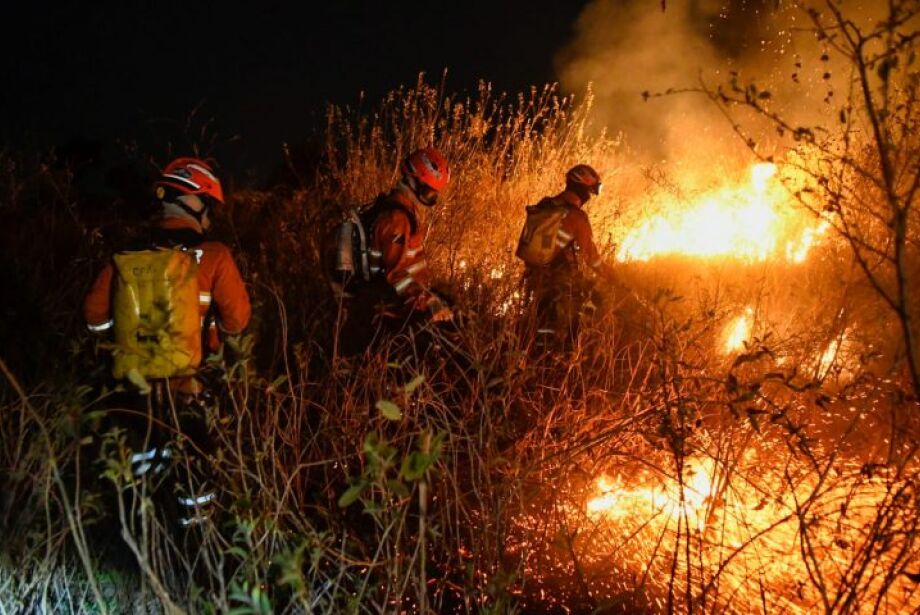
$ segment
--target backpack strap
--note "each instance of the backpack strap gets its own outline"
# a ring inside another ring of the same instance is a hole
[[[361,209],[359,213],[363,225],[365,226],[369,236],[372,234],[373,227],[380,215],[395,210],[400,210],[405,213],[409,220],[411,231],[414,235],[418,230],[418,221],[413,211],[401,203],[395,200],[387,198],[386,194],[381,193],[372,203]]]

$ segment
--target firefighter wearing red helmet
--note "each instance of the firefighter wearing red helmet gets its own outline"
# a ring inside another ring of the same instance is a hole
[[[154,184],[155,195],[160,205],[159,216],[152,231],[139,243],[158,246],[182,246],[201,251],[198,269],[199,304],[202,320],[212,312],[215,318],[209,320],[209,328],[205,335],[208,351],[217,351],[221,333],[231,335],[240,333],[248,324],[251,312],[249,295],[229,248],[224,243],[206,240],[205,235],[211,225],[211,214],[215,206],[225,203],[221,184],[208,164],[196,158],[178,158],[167,165]],[[114,268],[110,262],[99,274],[84,301],[84,315],[89,329],[94,332],[104,332],[113,327],[114,322],[110,301]]]
[[[204,355],[218,351],[222,337],[240,334],[250,322],[251,308],[249,294],[228,245],[206,239],[213,210],[225,201],[222,187],[210,165],[196,158],[178,158],[165,166],[153,185],[159,208],[158,218],[126,249],[115,254],[98,275],[84,300],[83,311],[89,331],[110,336],[113,348],[113,377],[121,380],[169,383],[166,389],[176,391],[185,410],[179,413],[180,424],[172,428],[191,439],[196,449],[207,453],[212,448],[201,407],[203,391],[199,371]],[[124,418],[132,450],[132,470],[135,478],[166,471],[171,464],[173,435],[163,426],[173,424],[169,417],[135,420],[130,415]],[[206,510],[215,493],[202,481],[180,480],[182,487],[194,483],[193,492],[179,490],[179,525],[195,525],[207,516]]]
[[[368,247],[367,254],[370,275],[367,283],[359,285],[349,301],[349,312],[342,348],[343,355],[353,354],[365,349],[381,324],[393,330],[413,321],[445,321],[454,318],[451,310],[430,288],[430,274],[424,248],[425,229],[420,214],[422,209],[434,206],[451,178],[447,158],[433,146],[412,151],[401,164],[401,176],[394,187],[362,210],[360,215],[366,230]]]
[[[584,274],[586,268],[609,278],[611,271],[601,256],[594,242],[590,222],[583,208],[591,197],[599,195],[602,189],[601,176],[588,164],[578,164],[565,173],[565,189],[555,196],[545,198],[535,205],[528,207],[526,221],[518,243],[517,256],[526,264],[525,277],[526,287],[536,309],[537,346],[548,347],[561,343],[565,345],[576,338],[581,313],[593,307],[590,296],[590,285]]]

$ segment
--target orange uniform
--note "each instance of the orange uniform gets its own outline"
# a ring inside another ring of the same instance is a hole
[[[560,225],[557,235],[557,244],[561,249],[559,254],[549,267],[565,265],[577,268],[579,258],[592,269],[597,269],[603,262],[594,242],[590,222],[586,213],[578,204],[578,198],[570,192],[564,192],[550,200],[565,207],[567,212]]]
[[[414,200],[401,190],[394,190],[387,195],[381,205],[383,210],[377,217],[374,223],[370,246],[371,265],[374,270],[382,274],[404,304],[415,309],[422,310],[430,308],[431,295],[428,290],[430,283],[430,275],[423,245],[424,234],[418,222],[418,213]]]
[[[216,323],[211,323],[207,335],[207,341],[210,351],[216,351],[219,346],[218,328],[224,333],[233,335],[242,332],[248,324],[251,314],[250,299],[244,283],[229,248],[224,243],[213,241],[202,241],[190,247],[202,250],[198,271],[199,303],[203,326],[211,307],[215,309]],[[86,322],[90,331],[101,332],[110,329],[113,325],[111,309],[112,283],[114,267],[110,261],[98,275],[85,299],[83,309]],[[193,221],[180,218],[165,218],[157,231],[168,238],[172,235],[182,239],[176,242],[185,245],[187,237],[201,237],[195,231],[196,226]]]
[[[591,285],[579,269],[579,261],[596,271],[603,271],[604,262],[595,245],[589,219],[582,207],[580,197],[569,191],[565,191],[556,196],[548,198],[541,202],[541,206],[560,206],[565,208],[566,213],[557,230],[555,240],[558,252],[550,263],[541,267],[528,265],[525,274],[526,285],[535,303],[538,346],[546,347],[550,339],[562,340],[563,345],[576,339],[582,310],[594,304],[590,301]]]

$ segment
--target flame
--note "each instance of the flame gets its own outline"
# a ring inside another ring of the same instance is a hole
[[[854,372],[849,364],[853,353],[850,329],[845,329],[841,334],[830,341],[818,359],[817,366],[817,374],[819,378],[825,378],[831,374],[832,369],[836,368],[840,376],[850,376]]]
[[[706,192],[687,207],[674,204],[661,214],[650,217],[627,235],[616,254],[619,261],[647,261],[655,256],[669,254],[679,254],[697,257],[731,257],[751,261],[763,261],[778,255],[784,255],[791,263],[803,262],[819,236],[827,230],[827,224],[806,227],[793,232],[786,229],[793,213],[787,205],[788,196],[776,180],[777,166],[771,163],[757,163],[751,167],[747,183],[741,186],[729,186]]]
[[[668,479],[652,486],[627,487],[621,478],[612,478],[603,474],[597,479],[596,486],[600,495],[588,501],[586,507],[588,515],[613,519],[645,513],[662,513],[669,518],[679,511],[696,514],[700,512],[712,494],[713,475],[714,465],[700,462],[689,463],[685,473],[683,489],[675,479]]]
[[[753,316],[754,311],[752,307],[747,307],[744,311],[731,322],[726,328],[724,334],[725,341],[723,345],[723,350],[724,354],[730,354],[742,350],[745,343],[749,340],[751,336]]]
[[[830,223],[826,220],[822,220],[817,227],[809,227],[804,230],[801,237],[796,241],[791,241],[787,243],[786,250],[786,259],[793,263],[799,264],[805,261],[809,252],[819,238],[824,235],[830,226]]]

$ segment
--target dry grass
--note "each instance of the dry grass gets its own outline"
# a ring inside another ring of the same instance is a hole
[[[908,578],[918,554],[917,412],[891,356],[887,322],[833,243],[803,266],[721,264],[717,267],[677,259],[619,266],[622,287],[600,289],[605,301],[570,355],[534,361],[517,335],[519,266],[511,255],[525,205],[556,189],[565,168],[585,159],[609,175],[625,153],[617,141],[590,130],[590,101],[561,100],[550,87],[512,98],[497,96],[486,86],[466,98],[420,83],[392,94],[371,110],[330,109],[324,160],[298,191],[238,192],[224,221],[223,235],[236,246],[258,310],[252,336],[226,358],[228,381],[211,416],[221,445],[213,466],[221,481],[222,524],[208,527],[196,548],[169,542],[154,514],[131,514],[149,495],[126,479],[126,452],[118,433],[99,429],[100,411],[112,408],[118,396],[93,386],[105,377],[73,311],[92,266],[114,243],[79,206],[66,174],[18,169],[4,156],[0,217],[48,229],[41,247],[25,232],[4,235],[4,281],[22,282],[15,329],[4,342],[5,375],[0,412],[0,518],[6,539],[0,557],[0,610],[90,613],[134,610],[212,612],[556,612],[564,606],[580,612],[872,612],[898,612],[920,606],[917,585]],[[432,141],[452,160],[455,179],[433,219],[429,243],[435,272],[466,318],[461,332],[433,331],[441,350],[417,357],[411,340],[397,337],[360,362],[330,361],[335,309],[319,273],[319,241],[333,213],[366,200],[392,183],[404,152]],[[756,338],[741,355],[724,356],[717,351],[725,324],[743,305],[757,306]],[[620,233],[610,212],[631,207],[614,188],[590,210],[598,225]],[[610,476],[621,499],[603,514],[588,511],[600,475]],[[819,355],[846,326],[855,332],[846,354],[822,367]],[[693,473],[708,467],[711,493],[693,495]],[[385,399],[400,408],[388,418],[377,405]],[[127,490],[120,511],[112,495],[116,486]],[[39,204],[40,216],[22,216]]]

